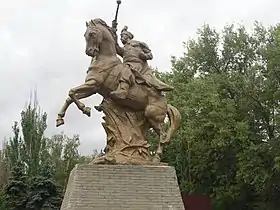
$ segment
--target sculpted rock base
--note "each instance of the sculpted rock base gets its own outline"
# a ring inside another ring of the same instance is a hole
[[[151,155],[149,148],[150,146],[147,139],[147,132],[150,126],[145,117],[143,112],[129,112],[127,108],[121,107],[112,101],[113,100],[106,99],[102,103],[100,107],[104,114],[105,114],[104,121],[102,124],[106,132],[107,136],[107,145],[105,149],[105,155],[95,158],[92,163],[95,164],[142,164],[146,165],[161,164],[158,159]]]

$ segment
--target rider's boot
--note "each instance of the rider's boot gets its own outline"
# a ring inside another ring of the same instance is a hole
[[[115,98],[121,99],[125,99],[127,97],[129,88],[129,84],[125,82],[120,82],[120,83],[117,89],[116,90],[111,92],[110,95]]]

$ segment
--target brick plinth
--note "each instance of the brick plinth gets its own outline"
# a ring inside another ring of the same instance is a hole
[[[70,175],[68,184],[61,210],[184,210],[183,204],[177,181],[176,174],[174,168],[169,166],[151,166],[129,165],[88,165],[84,164],[82,165],[77,165],[72,171]]]

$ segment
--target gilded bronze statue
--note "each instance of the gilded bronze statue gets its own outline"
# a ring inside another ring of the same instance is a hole
[[[92,96],[97,93],[103,96],[103,100],[101,104],[95,108],[104,113],[104,122],[102,123],[107,135],[107,144],[104,155],[96,158],[93,162],[103,164],[107,163],[116,164],[159,164],[164,144],[168,143],[179,127],[181,116],[178,110],[167,102],[164,92],[173,90],[172,87],[164,83],[155,77],[146,61],[153,58],[152,53],[147,44],[139,41],[135,41],[132,33],[128,31],[128,26],[121,31],[121,40],[125,47],[120,47],[117,42],[116,25],[116,21],[113,21],[113,27],[108,26],[100,17],[86,22],[86,31],[84,35],[86,42],[86,54],[93,59],[88,69],[85,83],[77,87],[70,89],[69,96],[58,114],[57,122],[57,126],[64,124],[64,118],[66,111],[70,104],[74,102],[80,111],[90,117],[91,113],[91,108],[86,106],[78,100]],[[147,137],[147,132],[151,128],[159,135],[159,144],[155,155],[151,154]],[[166,115],[168,116],[170,125],[167,131],[164,130],[164,126]],[[116,56],[119,55],[123,58],[123,62]]]

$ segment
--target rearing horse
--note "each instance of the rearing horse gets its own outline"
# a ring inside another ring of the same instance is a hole
[[[91,109],[78,100],[81,99],[86,98],[96,93],[100,94],[105,98],[111,98],[111,91],[116,90],[119,83],[120,74],[124,67],[123,63],[121,61],[117,56],[114,34],[109,26],[102,19],[95,19],[86,23],[87,28],[84,35],[86,40],[86,49],[85,51],[87,55],[93,57],[93,59],[86,76],[85,83],[70,90],[67,98],[63,106],[58,114],[57,122],[57,126],[64,124],[63,118],[70,104],[74,102],[81,111],[88,116],[90,116]],[[160,141],[157,151],[157,155],[162,155],[163,144],[168,143],[180,124],[181,116],[178,110],[173,106],[167,103],[166,97],[159,91],[144,84],[138,84],[135,82],[130,88],[127,98],[122,100],[114,98],[111,99],[119,105],[127,107],[134,111],[144,111],[146,117],[154,131],[159,135]],[[170,126],[166,134],[164,131],[163,126],[166,115],[168,115],[170,122]]]

